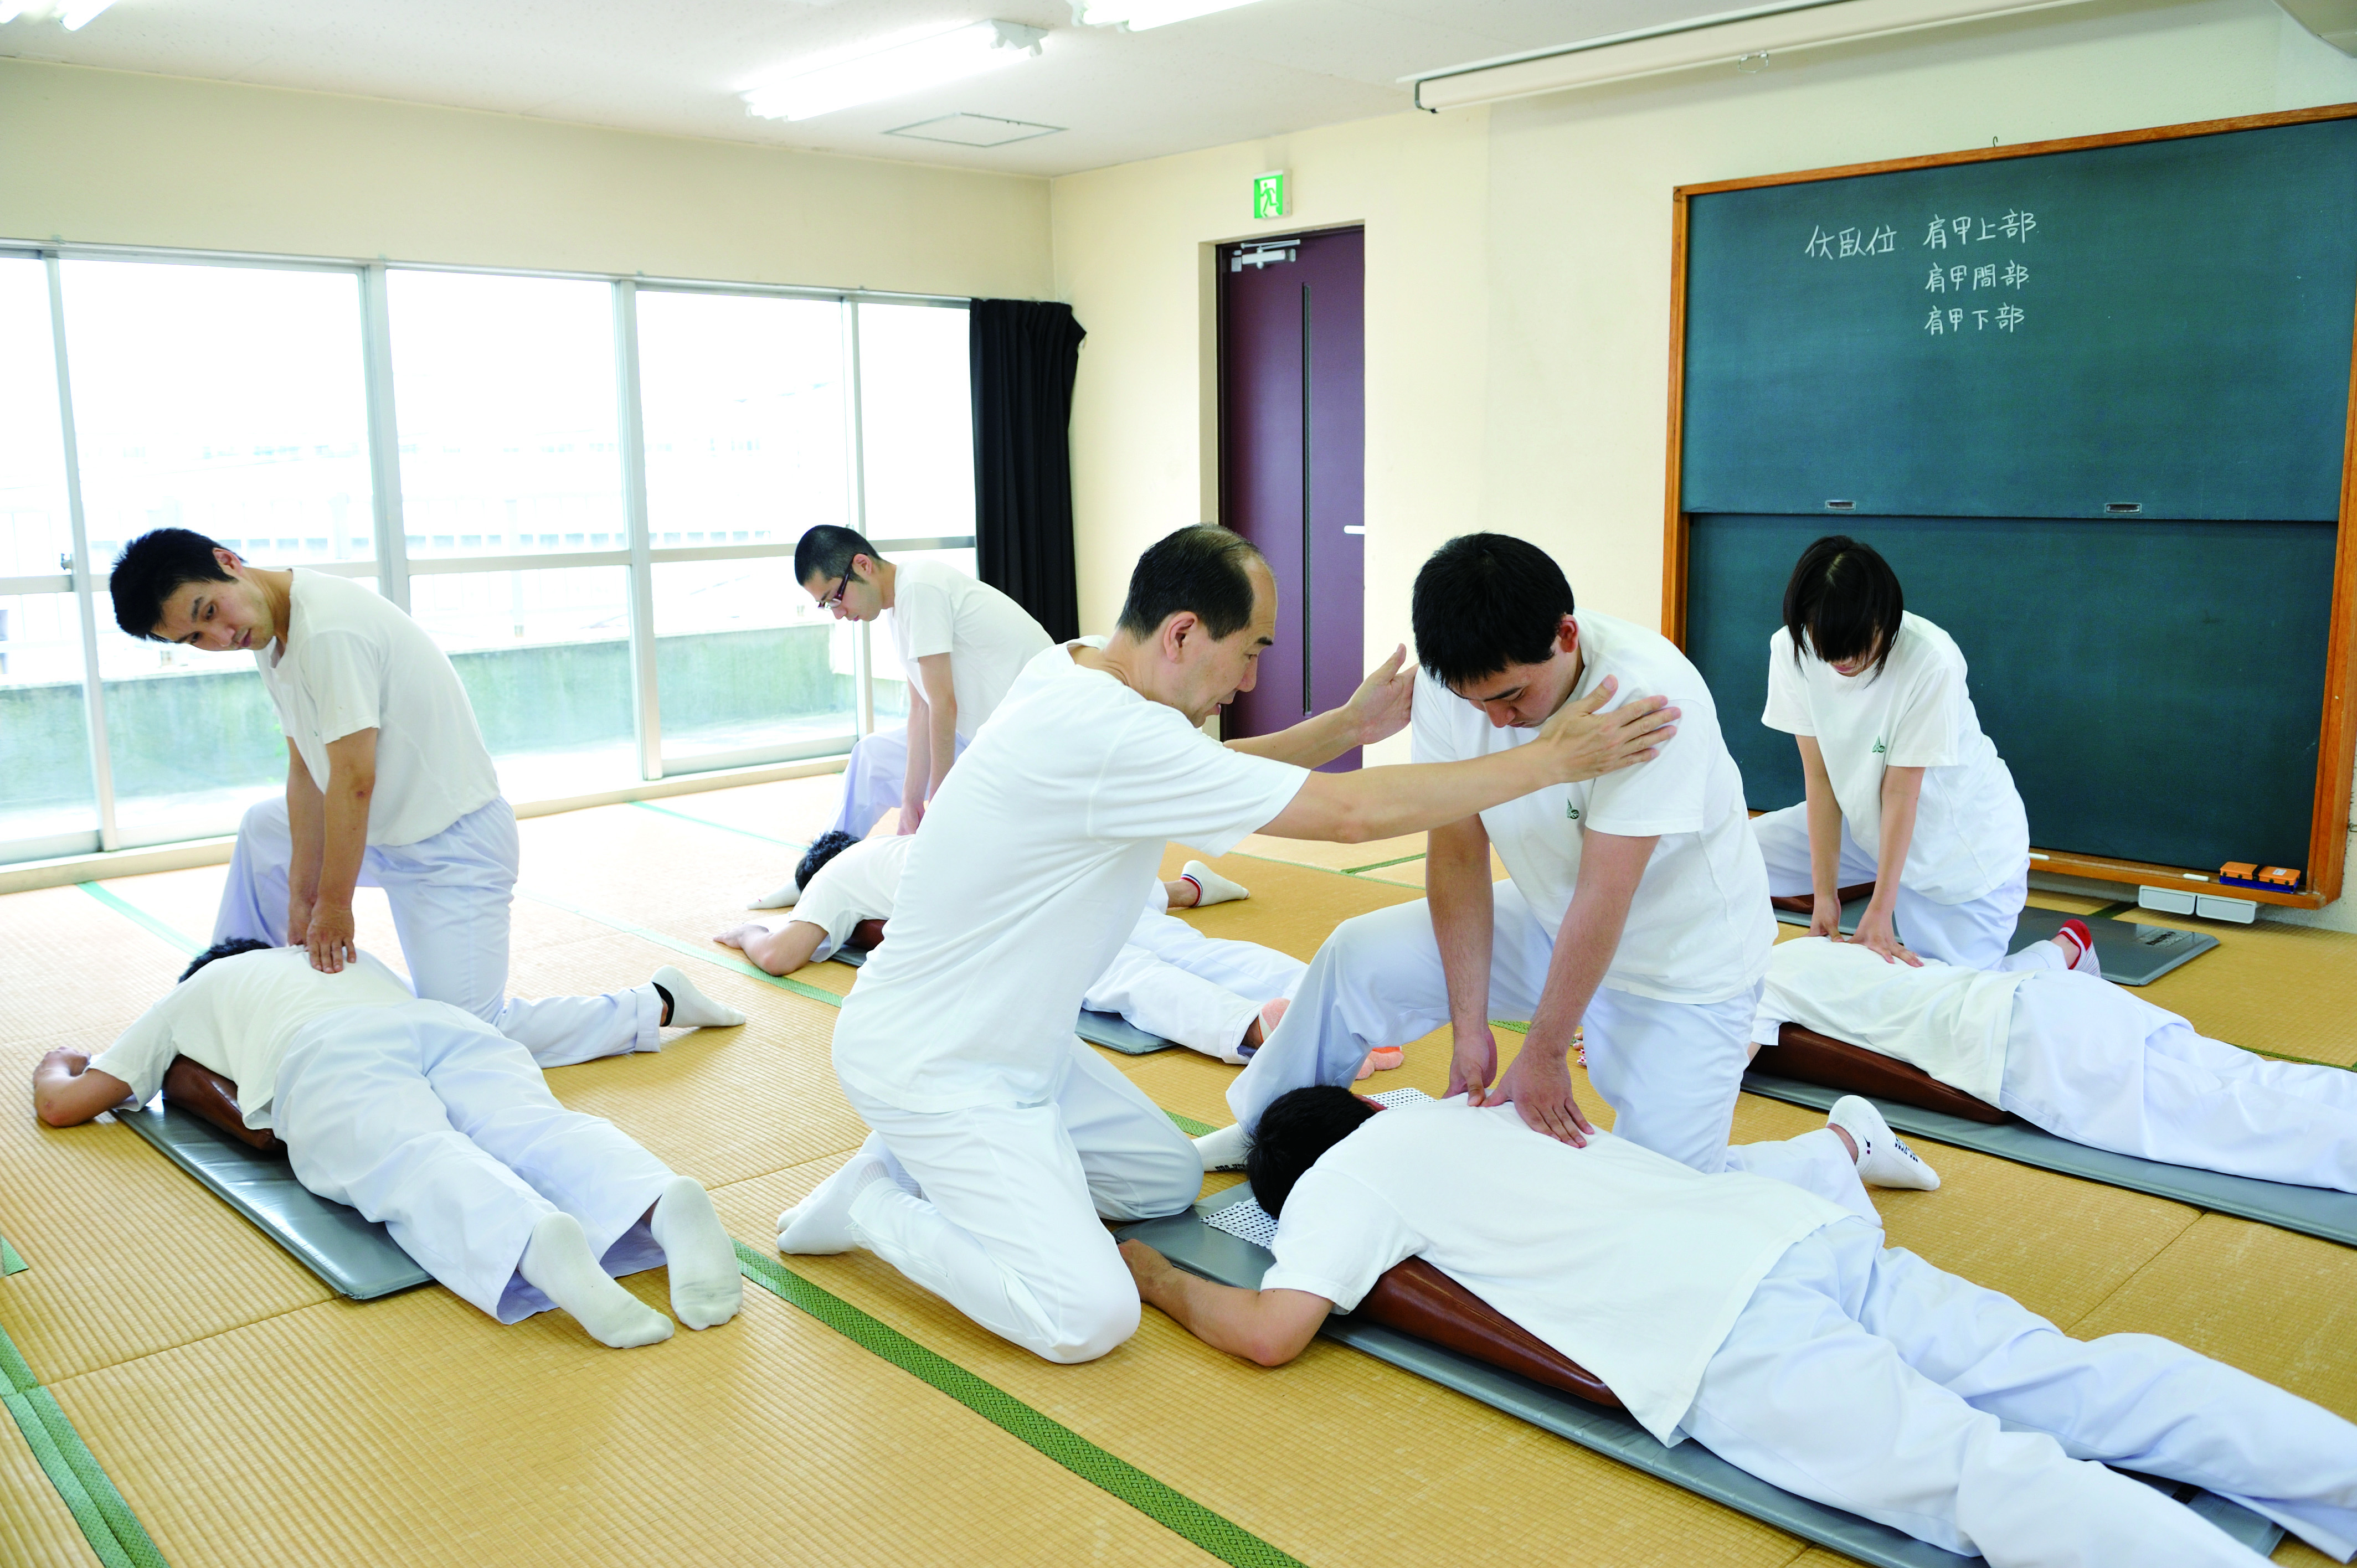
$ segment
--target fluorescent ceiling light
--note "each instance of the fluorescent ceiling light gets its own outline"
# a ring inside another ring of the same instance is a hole
[[[1254,0],[1071,0],[1076,25],[1122,27],[1135,32],[1238,7]]]
[[[995,70],[1039,54],[1046,29],[997,20],[986,20],[947,32],[766,80],[742,93],[751,114],[790,121],[804,120],[862,103],[899,96]]]
[[[60,10],[60,20],[65,30],[78,30],[109,7],[113,0],[72,0]]]

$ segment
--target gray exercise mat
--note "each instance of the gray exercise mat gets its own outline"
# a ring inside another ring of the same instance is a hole
[[[1128,1055],[1140,1056],[1175,1047],[1177,1043],[1137,1028],[1117,1015],[1083,1009],[1080,1010],[1073,1032],[1085,1041]],[[868,955],[866,950],[845,947],[829,956],[834,961],[855,968],[863,966]]]
[[[2104,978],[2126,986],[2142,986],[2220,944],[2217,938],[2209,934],[2104,917],[2086,917]],[[2052,939],[2071,915],[2029,906],[2020,914],[2009,950],[2018,951],[2033,942]],[[1844,904],[1839,928],[1843,935],[1854,934],[1867,901],[1861,897]],[[1806,928],[1811,920],[1806,914],[1777,908],[1774,917],[1782,923]]]
[[[285,1156],[251,1148],[188,1112],[159,1104],[153,1107],[114,1113],[115,1117],[266,1233],[339,1294],[366,1301],[427,1283],[431,1277],[391,1239],[383,1225],[366,1220],[357,1210],[316,1196],[297,1183]]]
[[[2192,1205],[2206,1210],[2250,1219],[2344,1244],[2357,1245],[2357,1194],[2278,1183],[2159,1162],[2089,1147],[2050,1133],[2015,1117],[1993,1125],[1869,1096],[1894,1130],[2030,1165]],[[1790,1079],[1756,1070],[1747,1071],[1742,1087],[1749,1092],[1826,1111],[1846,1090]]]
[[[1964,1558],[1879,1524],[1797,1497],[1733,1466],[1694,1440],[1666,1448],[1625,1412],[1602,1407],[1393,1329],[1338,1314],[1329,1316],[1320,1333],[1648,1474],[1807,1540],[1880,1568],[1964,1568],[1984,1559]],[[1202,1217],[1252,1198],[1248,1184],[1207,1197],[1189,1213],[1123,1228],[1120,1238],[1143,1241],[1184,1268],[1219,1283],[1253,1290],[1274,1260],[1267,1251],[1207,1224]],[[2198,1514],[2263,1557],[2273,1551],[2284,1533],[2274,1522],[2211,1493],[2137,1477],[2185,1502]]]

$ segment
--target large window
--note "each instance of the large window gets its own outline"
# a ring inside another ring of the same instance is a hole
[[[906,709],[887,639],[831,622],[791,581],[793,542],[821,521],[857,526],[892,554],[931,552],[971,569],[973,511],[965,313],[960,303],[304,262],[220,264],[178,257],[0,251],[0,862],[219,834],[285,775],[278,724],[249,660],[134,639],[114,628],[105,574],[122,545],[156,526],[191,528],[261,566],[334,571],[405,607],[454,660],[512,800],[558,799],[659,776],[841,752],[872,712]]]

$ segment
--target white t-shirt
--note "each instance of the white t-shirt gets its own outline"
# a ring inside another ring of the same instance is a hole
[[[183,1055],[234,1083],[246,1126],[270,1128],[276,1072],[291,1040],[304,1026],[328,1013],[355,1006],[407,1004],[416,1000],[408,987],[376,958],[361,952],[338,974],[313,970],[306,948],[284,947],[241,953],[213,961],[153,1005],[89,1067],[123,1079],[143,1104],[158,1091],[173,1058]]]
[[[1818,937],[1780,942],[1771,957],[1751,1037],[1761,1046],[1774,1046],[1780,1026],[1786,1021],[1914,1066],[1932,1077],[1993,1105],[1998,1101],[2016,992],[2038,971],[1987,972],[1948,965],[1927,958],[1920,968],[1886,961],[1867,948]]]
[[[1003,592],[939,562],[920,559],[896,564],[895,605],[882,614],[909,681],[919,682],[918,659],[949,653],[956,712],[956,734],[970,743],[985,721],[996,712],[1027,663],[1051,643],[1047,633],[1030,615]]]
[[[1781,627],[1771,636],[1765,725],[1816,738],[1850,835],[1870,857],[1879,853],[1881,789],[1888,766],[1926,768],[1901,885],[1937,903],[1956,904],[1977,898],[2023,874],[2028,864],[2029,834],[2025,810],[2006,764],[1980,726],[1967,689],[1965,660],[1953,639],[1935,624],[1907,612],[1883,671],[1844,677],[1813,653],[1795,664],[1789,632]]]
[[[1702,1374],[1759,1283],[1792,1244],[1846,1215],[1839,1207],[1781,1181],[1736,1172],[1708,1176],[1606,1133],[1579,1150],[1528,1129],[1512,1105],[1469,1109],[1461,1096],[1432,1104],[1397,1107],[1374,1115],[1318,1161],[1287,1197],[1261,1287],[1307,1291],[1351,1310],[1386,1269],[1417,1254],[1515,1322],[1600,1378],[1654,1437],[1674,1444]]]
[[[1215,856],[1283,812],[1308,778],[1306,769],[1236,752],[1208,738],[1174,708],[1146,700],[1108,674],[1079,666],[1067,648],[1052,647],[1034,659],[995,717],[958,761],[913,837],[889,933],[846,1000],[834,1033],[834,1061],[846,1086],[903,1109],[925,1113],[1048,1100],[1064,1066],[1082,997],[1130,935],[1167,843],[1175,839]]]
[[[795,902],[790,919],[820,927],[825,934],[812,958],[821,961],[840,948],[861,920],[892,918],[909,854],[916,840],[916,834],[888,834],[870,838],[845,848],[828,861]]]
[[[283,726],[316,784],[324,789],[330,780],[328,744],[363,730],[377,729],[376,781],[370,805],[367,844],[398,846],[427,839],[500,795],[499,779],[464,690],[448,659],[421,627],[387,600],[341,577],[296,568],[292,575],[290,618],[285,639],[256,650],[256,662]]]
[[[1765,868],[1744,807],[1740,775],[1724,744],[1709,690],[1696,669],[1665,638],[1633,624],[1585,610],[1576,617],[1586,662],[1567,702],[1587,694],[1608,674],[1619,682],[1609,710],[1645,695],[1663,694],[1682,711],[1677,735],[1654,760],[1587,781],[1551,786],[1482,812],[1481,820],[1513,883],[1549,929],[1559,928],[1573,898],[1586,830],[1634,837],[1662,835],[1632,899],[1624,931],[1602,985],[1654,999],[1699,1004],[1725,1001],[1747,991],[1763,972],[1776,936]],[[1419,672],[1413,707],[1412,757],[1416,762],[1448,762],[1501,753],[1534,740],[1537,731],[1494,727],[1481,709],[1460,698],[1427,672]]]

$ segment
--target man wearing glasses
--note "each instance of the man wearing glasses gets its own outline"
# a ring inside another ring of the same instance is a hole
[[[833,828],[863,839],[886,811],[898,805],[899,832],[913,832],[959,753],[999,704],[1028,661],[1050,645],[1047,632],[1007,595],[937,561],[917,559],[896,564],[884,559],[863,535],[851,529],[822,524],[802,534],[795,553],[795,578],[818,605],[839,619],[884,622],[907,678],[909,709],[905,731],[880,730],[857,741],[846,764],[843,803]],[[753,903],[756,908],[790,907],[800,894],[791,880]]]

